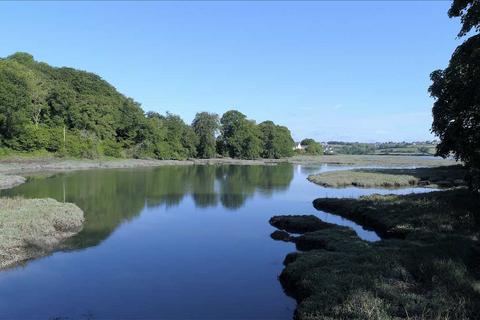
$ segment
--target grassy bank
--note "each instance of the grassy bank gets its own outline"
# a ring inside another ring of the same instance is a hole
[[[408,156],[398,155],[394,156],[390,155],[326,155],[318,156],[298,155],[287,159],[290,163],[307,165],[312,164],[328,164],[337,165],[360,166],[374,166],[397,167],[432,167],[458,164],[454,159],[443,159],[438,157]]]
[[[288,293],[297,299],[298,305],[295,315],[297,319],[477,319],[480,315],[479,247],[478,238],[472,228],[466,228],[467,220],[463,228],[455,228],[438,234],[433,231],[442,224],[439,220],[435,227],[425,227],[429,232],[420,231],[410,234],[405,240],[389,239],[373,242],[362,241],[350,228],[316,222],[318,228],[297,236],[291,234],[288,239],[295,243],[299,252],[289,254],[284,261],[285,267],[280,276],[280,281]],[[271,223],[287,232],[292,230],[284,225],[295,225],[293,221],[299,217],[276,217]],[[422,211],[433,216],[438,207],[425,204]],[[405,214],[404,208],[398,209],[393,205],[390,209],[400,215]],[[377,208],[377,215],[381,215],[385,208]],[[291,220],[289,223],[277,223],[283,219]],[[443,196],[437,193],[435,199],[439,200]],[[469,212],[477,216],[477,212]]]
[[[74,235],[81,230],[84,218],[83,213],[76,205],[68,203],[61,203],[51,199],[0,198],[0,269],[14,265],[24,261],[45,255],[50,253],[58,247],[63,240]]]
[[[429,168],[403,169],[366,169],[346,170],[327,172],[309,176],[308,180],[314,183],[327,187],[344,187],[351,186],[372,188],[373,187],[380,187],[393,188],[413,186],[450,187],[464,185],[464,178],[466,174],[466,170],[461,166],[445,166]]]
[[[412,235],[432,236],[458,234],[474,238],[480,238],[480,197],[476,194],[472,193],[465,189],[451,190],[417,194],[401,195],[373,195],[361,197],[357,199],[346,199],[322,198],[314,200],[313,204],[316,209],[336,214],[358,223],[375,231],[383,237],[405,238]]]

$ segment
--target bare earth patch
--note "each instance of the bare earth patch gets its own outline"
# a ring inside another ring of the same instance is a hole
[[[70,203],[61,203],[52,199],[33,199],[11,198],[0,198],[0,269],[15,265],[21,262],[48,254],[55,250],[60,244],[64,240],[78,233],[82,228],[84,217],[82,210],[75,205]]]

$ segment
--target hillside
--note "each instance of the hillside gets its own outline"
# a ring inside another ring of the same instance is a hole
[[[266,121],[258,125],[237,111],[228,111],[221,128],[217,114],[199,113],[195,121],[195,128],[185,123],[179,116],[171,114],[161,115],[155,112],[145,113],[140,104],[118,92],[115,88],[96,74],[65,67],[58,68],[36,61],[29,53],[16,53],[8,57],[0,60],[0,155],[12,152],[46,152],[61,156],[68,156],[82,158],[97,158],[101,156],[129,158],[184,159],[191,157],[213,157],[218,153],[240,158],[277,157],[288,156],[292,154],[293,141],[289,130],[270,121]],[[233,126],[240,128],[230,137],[224,134]],[[215,141],[218,130],[224,133],[219,144]],[[210,152],[204,153],[206,147]]]

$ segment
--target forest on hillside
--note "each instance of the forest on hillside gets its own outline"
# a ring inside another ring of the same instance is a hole
[[[177,115],[168,112],[163,115],[156,112],[145,112],[138,102],[121,94],[111,85],[96,74],[65,67],[53,67],[45,63],[35,61],[32,55],[25,53],[16,53],[0,60],[0,154],[7,154],[12,151],[28,152],[43,151],[57,155],[83,158],[114,157],[165,159],[208,158],[219,156],[249,159],[262,157],[267,158],[278,158],[292,156],[294,143],[288,128],[268,121],[258,124],[237,110],[228,111],[220,117],[215,113],[199,112],[191,124],[187,124]]]

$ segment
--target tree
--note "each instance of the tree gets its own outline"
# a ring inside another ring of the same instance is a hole
[[[316,155],[322,155],[323,153],[323,146],[319,143],[314,140],[314,139],[307,138],[303,140],[302,139],[301,144],[302,146],[306,146],[305,151],[307,154]]]
[[[460,37],[464,36],[473,29],[478,32],[480,29],[480,1],[476,0],[454,0],[448,12],[449,18],[456,17],[461,17],[462,27],[458,35]]]
[[[290,132],[287,127],[275,125],[272,121],[266,121],[259,124],[258,127],[262,134],[262,140],[263,148],[261,156],[265,158],[275,158],[288,157],[293,155],[293,150],[294,142],[291,136]]]
[[[165,116],[155,112],[145,113],[138,102],[121,94],[110,84],[95,74],[66,67],[58,68],[36,61],[29,53],[16,53],[6,58],[0,58],[0,148],[27,151],[45,150],[61,156],[87,157],[92,158],[104,156],[167,159],[182,159],[199,156],[203,158],[214,157],[217,151],[235,158],[282,157],[291,152],[287,146],[291,138],[288,129],[272,124],[264,134],[254,122],[238,111],[229,111],[222,116],[221,135],[215,140],[220,125],[218,115],[205,112],[198,113],[191,126],[186,124],[179,116],[167,112]],[[268,138],[263,145],[261,139]]]
[[[479,189],[480,151],[480,36],[477,34],[468,39],[455,50],[446,69],[433,71],[431,75],[432,84],[429,89],[430,94],[435,100],[432,111],[433,115],[432,131],[440,138],[436,154],[443,157],[453,154],[457,160],[461,159],[470,170],[472,175],[471,182],[471,188]],[[473,0],[455,0],[449,11],[449,17],[461,17],[462,27],[459,36],[463,36],[473,29],[479,32],[480,24],[480,2]]]
[[[261,147],[260,132],[254,122],[247,119],[245,115],[240,112],[235,110],[225,112],[220,120],[221,126],[221,133],[217,145],[220,153],[235,158],[253,159],[259,157],[261,152]]]
[[[198,158],[210,158],[215,157],[216,153],[216,143],[215,136],[220,126],[219,120],[219,116],[214,113],[203,112],[197,113],[192,123],[192,127],[194,131],[198,138],[197,153]]]

